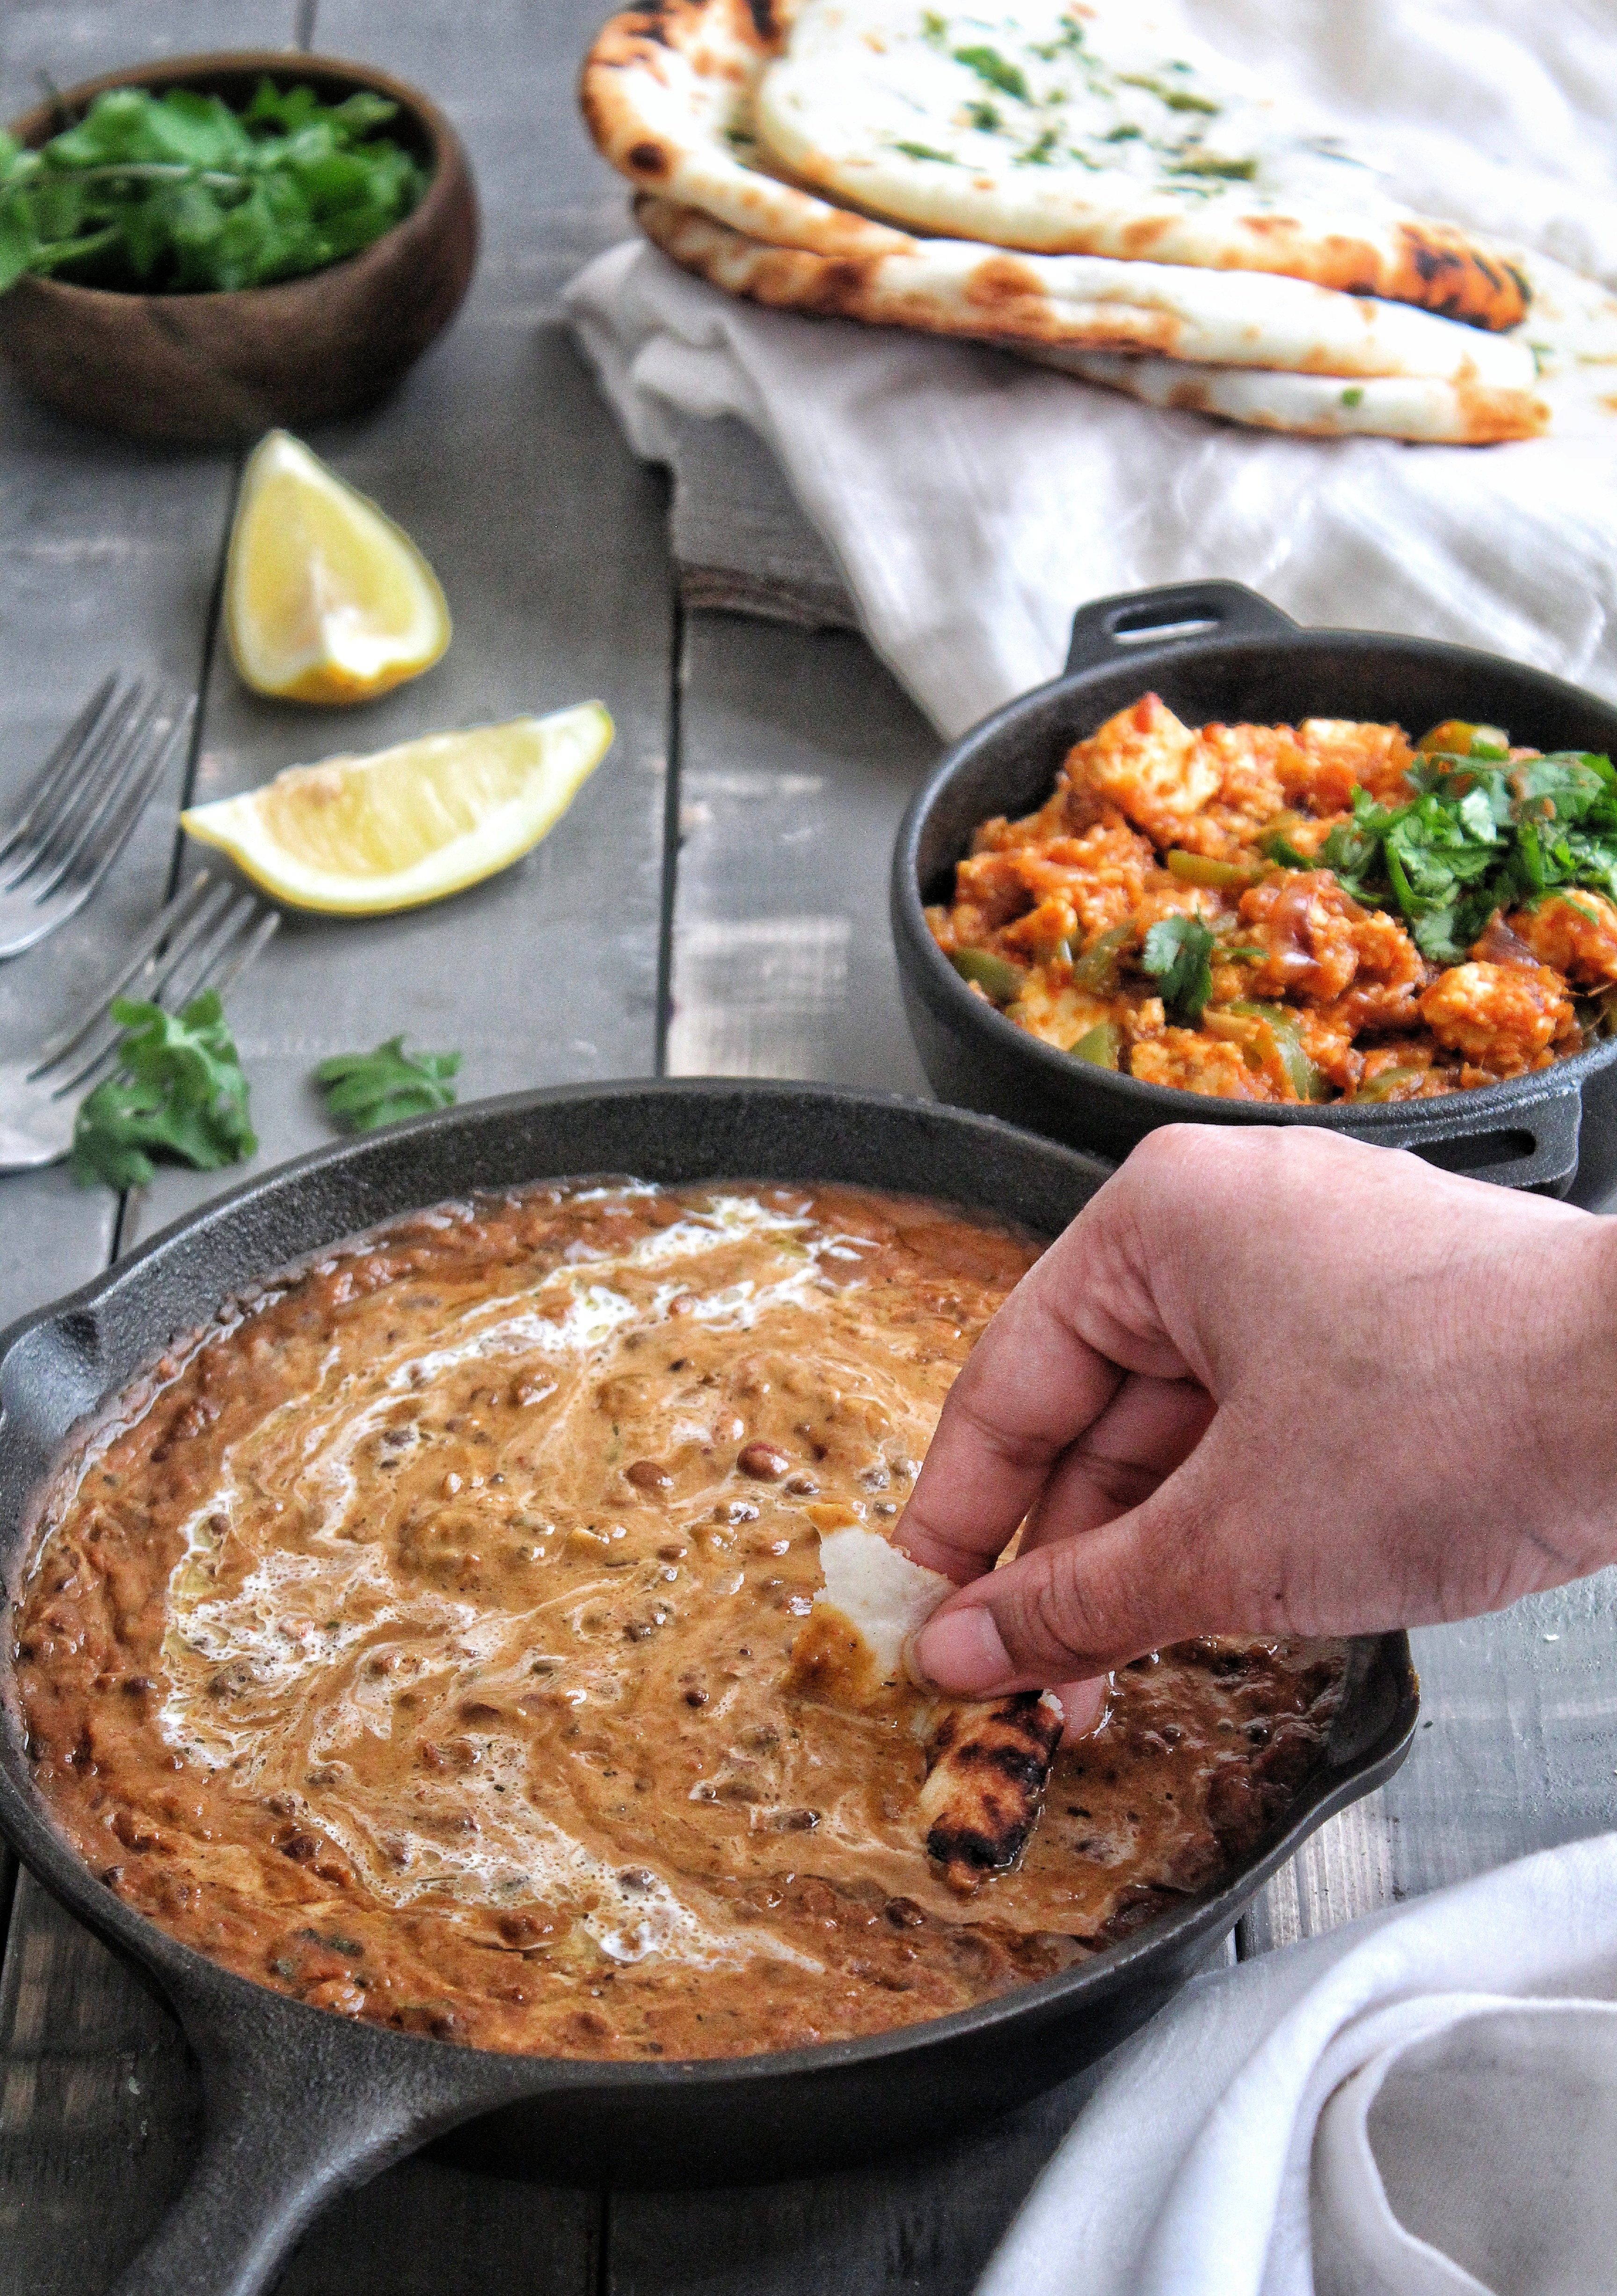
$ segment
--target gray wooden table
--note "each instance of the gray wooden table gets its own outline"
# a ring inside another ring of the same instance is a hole
[[[576,65],[605,0],[0,0],[0,117],[97,70],[207,46],[312,47],[387,67],[441,99],[469,144],[485,201],[486,250],[465,314],[386,410],[313,443],[420,539],[453,603],[456,643],[443,666],[355,719],[258,701],[238,686],[217,644],[217,583],[240,459],[227,453],[146,450],[69,429],[0,389],[0,798],[17,783],[105,668],[159,666],[200,697],[198,738],[91,911],[40,949],[0,969],[0,1059],[50,1029],[191,864],[175,828],[181,803],[245,789],[291,761],[600,694],[617,719],[617,746],[557,832],[526,863],[446,907],[363,925],[292,920],[233,996],[232,1016],[252,1082],[265,1164],[328,1138],[307,1076],[319,1056],[404,1030],[416,1046],[463,1048],[463,1095],[656,1071],[781,1075],[925,1090],[902,1021],[885,919],[886,858],[902,805],[936,748],[931,733],[858,639],[681,610],[666,546],[663,482],[632,461],[557,317],[559,291],[585,258],[625,232],[622,187],[588,149],[574,115]],[[304,2241],[284,2284],[299,2296],[452,2296],[495,2284],[523,2296],[966,2291],[1089,2087],[1082,2078],[972,2142],[829,2180],[688,2196],[582,2193],[501,2182],[418,2159],[336,2206]],[[1242,1925],[1247,1955],[1540,1847],[1617,1824],[1616,1572],[1494,1620],[1417,1636],[1427,1718],[1400,1778],[1323,1830]],[[92,2296],[107,2286],[176,2189],[197,2136],[198,2085],[173,2022],[31,1880],[0,1877],[0,2296]],[[75,1191],[61,1169],[0,1180],[0,1323],[84,1281],[217,1184],[178,1170],[127,1201]]]

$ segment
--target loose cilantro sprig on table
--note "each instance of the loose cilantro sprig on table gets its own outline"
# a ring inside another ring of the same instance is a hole
[[[115,1072],[90,1092],[78,1111],[70,1155],[71,1176],[82,1186],[99,1180],[118,1190],[148,1185],[153,1177],[153,1151],[201,1169],[218,1169],[252,1154],[258,1145],[249,1120],[249,1088],[216,991],[207,990],[175,1015],[151,1003],[117,999],[110,1011],[123,1029]]]
[[[361,250],[412,210],[426,185],[424,169],[400,144],[372,132],[396,115],[396,105],[368,90],[326,106],[306,85],[280,90],[266,78],[240,114],[217,97],[178,88],[159,95],[140,88],[110,89],[97,96],[82,119],[33,152],[0,134],[0,292],[28,270],[112,289],[181,292],[235,290],[306,275]]]
[[[1423,753],[1409,771],[1419,794],[1401,807],[1384,808],[1360,788],[1352,792],[1353,820],[1333,830],[1318,856],[1358,900],[1401,914],[1424,955],[1441,966],[1462,963],[1495,911],[1524,906],[1559,887],[1589,886],[1617,900],[1617,775],[1607,757],[1584,752],[1558,752],[1511,764],[1507,739],[1495,728],[1473,732],[1469,748]]]
[[[322,1061],[314,1073],[323,1092],[328,1116],[344,1128],[363,1131],[455,1104],[457,1092],[452,1081],[461,1064],[461,1052],[405,1054],[402,1033],[368,1053],[340,1054]]]

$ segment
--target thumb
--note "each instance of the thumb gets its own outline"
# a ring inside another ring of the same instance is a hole
[[[1188,1485],[1203,1480],[1182,1468],[1139,1506],[1093,1529],[1039,1546],[1002,1568],[985,1573],[946,1600],[917,1633],[910,1652],[910,1666],[927,1685],[951,1695],[978,1697],[1060,1685],[1107,1673],[1136,1656],[1233,1620],[1234,1590],[1219,1585],[1207,1567],[1209,1550],[1217,1551]]]

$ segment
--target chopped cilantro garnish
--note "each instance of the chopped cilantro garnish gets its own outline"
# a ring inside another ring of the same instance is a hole
[[[987,100],[975,100],[968,102],[966,109],[969,124],[981,132],[991,133],[998,131],[1001,125],[1000,116],[996,107]]]
[[[1340,395],[1340,402],[1344,407],[1352,408],[1359,406],[1363,402],[1364,391],[1362,386],[1353,385],[1343,390]]]
[[[953,50],[954,60],[968,68],[985,82],[1003,93],[1023,102],[1030,101],[1026,80],[1020,68],[1000,54],[998,51],[984,44]]]
[[[957,166],[958,161],[953,155],[932,146],[911,141],[898,141],[893,148],[912,159]]]
[[[1229,159],[1209,153],[1196,148],[1182,149],[1167,170],[1172,174],[1251,182],[1256,176],[1257,163],[1254,158]]]
[[[1216,116],[1222,108],[1218,102],[1188,89],[1169,86],[1154,75],[1121,73],[1117,76],[1123,85],[1135,86],[1156,95],[1159,100],[1173,111]]]
[[[1199,917],[1171,916],[1152,926],[1147,933],[1139,962],[1146,972],[1156,980],[1169,1017],[1183,1025],[1196,1026],[1213,991],[1211,959],[1215,947],[1215,935]]]
[[[1418,757],[1409,774],[1418,793],[1403,806],[1384,808],[1360,788],[1352,792],[1353,819],[1333,829],[1318,857],[1359,900],[1401,914],[1424,955],[1438,964],[1461,964],[1495,910],[1532,905],[1546,894],[1573,884],[1588,886],[1617,900],[1617,775],[1605,757],[1569,751],[1510,764],[1484,735],[1468,755],[1441,753]]]
[[[1058,141],[1058,131],[1054,127],[1046,128],[1031,146],[1017,155],[1016,165],[1048,165]]]
[[[1074,53],[1082,45],[1084,36],[1082,26],[1069,18],[1055,39],[1048,43],[1031,45],[1031,52],[1046,62],[1052,62],[1065,53]]]

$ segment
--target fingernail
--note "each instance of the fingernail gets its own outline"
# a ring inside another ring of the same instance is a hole
[[[935,1616],[919,1633],[913,1645],[913,1661],[928,1684],[939,1689],[964,1695],[983,1694],[1012,1677],[1013,1669],[991,1612],[978,1604]]]

